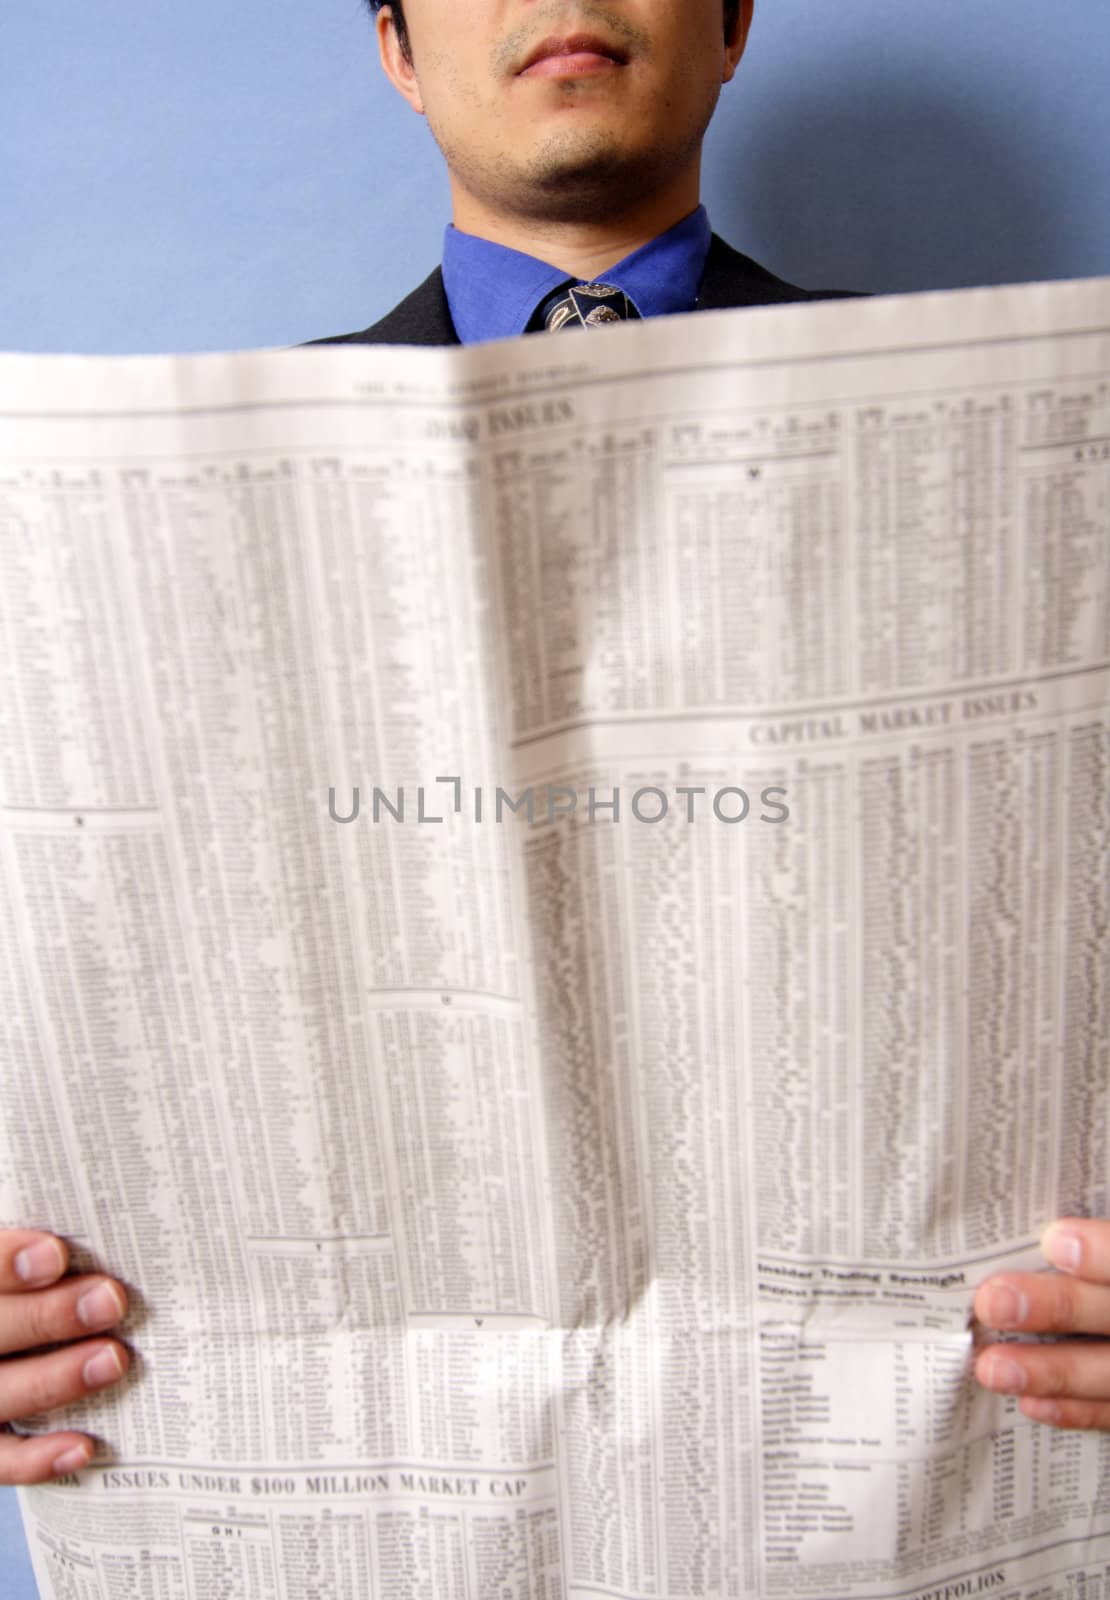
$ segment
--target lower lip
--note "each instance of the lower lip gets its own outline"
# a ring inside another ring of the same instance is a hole
[[[591,52],[575,52],[542,58],[523,71],[520,76],[549,77],[582,76],[617,70],[621,64],[612,58]]]

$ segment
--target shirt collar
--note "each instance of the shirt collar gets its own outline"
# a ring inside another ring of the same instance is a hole
[[[565,271],[537,258],[456,229],[453,224],[446,228],[442,268],[449,309],[462,344],[521,335],[538,304],[568,280]],[[694,310],[712,233],[705,208],[700,205],[693,213],[604,273],[601,280],[623,289],[644,317]]]

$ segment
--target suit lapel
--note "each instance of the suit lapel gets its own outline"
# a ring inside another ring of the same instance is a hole
[[[819,297],[779,279],[753,260],[734,249],[714,233],[710,245],[696,307],[699,311],[788,302]]]
[[[344,343],[397,344],[435,346],[456,345],[460,343],[451,318],[441,270],[437,267],[424,282],[381,320],[360,332],[310,341],[314,344]]]

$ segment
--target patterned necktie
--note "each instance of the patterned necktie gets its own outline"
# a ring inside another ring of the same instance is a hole
[[[550,331],[583,327],[590,328],[625,320],[640,319],[640,313],[626,294],[616,286],[602,282],[566,285],[540,307],[534,320],[538,326]]]

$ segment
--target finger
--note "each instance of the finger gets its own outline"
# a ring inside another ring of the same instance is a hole
[[[1000,1274],[986,1281],[976,1292],[974,1304],[975,1314],[984,1326],[998,1330],[1069,1334],[1099,1334],[1110,1337],[1110,1286],[1088,1282],[1080,1278],[1060,1273]]]
[[[77,1401],[118,1381],[127,1370],[130,1362],[129,1351],[118,1341],[94,1340],[49,1353],[0,1363],[0,1422],[8,1422],[40,1414]]]
[[[34,1230],[13,1230],[0,1230],[0,1295],[46,1286],[60,1278],[68,1266],[68,1250],[64,1242],[52,1235]]]
[[[1024,1398],[1019,1402],[1021,1411],[1033,1420],[1062,1428],[1072,1429],[1110,1431],[1110,1402],[1104,1401],[1055,1400]]]
[[[127,1311],[127,1292],[114,1280],[91,1274],[65,1280],[60,1286],[24,1295],[0,1296],[0,1355],[84,1337],[90,1333],[102,1331],[119,1323]]]
[[[1042,1251],[1059,1270],[1096,1282],[1110,1284],[1110,1221],[1066,1218],[1053,1223],[1046,1229],[1041,1241]]]
[[[72,1432],[61,1432],[33,1437],[0,1434],[0,1486],[28,1485],[45,1482],[68,1473],[75,1472],[87,1465],[95,1450],[94,1441],[85,1435]]]
[[[975,1363],[975,1375],[984,1386],[997,1392],[1055,1399],[1074,1399],[1110,1402],[1110,1341],[1083,1343],[991,1345],[979,1353]]]

